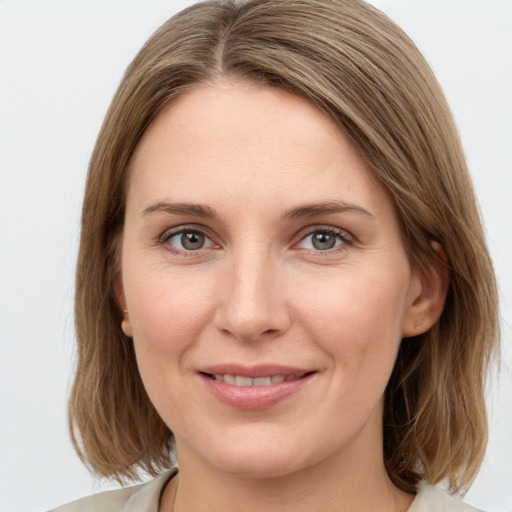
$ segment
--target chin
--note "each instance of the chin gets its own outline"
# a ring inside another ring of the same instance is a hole
[[[282,478],[301,470],[305,466],[294,460],[293,461],[286,457],[264,457],[260,456],[258,460],[238,457],[230,457],[226,460],[221,461],[217,460],[215,462],[218,469],[228,474],[242,478],[253,479],[267,479]]]
[[[263,440],[257,439],[249,445],[244,445],[240,443],[223,444],[217,453],[210,453],[210,463],[222,472],[239,477],[253,479],[262,479],[281,478],[298,472],[318,462],[317,460],[308,460],[304,447],[296,446],[292,443],[288,446],[284,441],[274,442],[267,438]]]

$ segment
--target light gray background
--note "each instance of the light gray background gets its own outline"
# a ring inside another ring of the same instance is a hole
[[[66,402],[73,365],[73,321],[72,316],[73,274],[77,246],[80,205],[87,162],[105,112],[125,68],[143,42],[166,18],[191,1],[46,1],[0,0],[0,447],[0,509],[7,512],[41,511],[106,487],[108,482],[94,482],[72,451],[66,427]],[[512,190],[512,99],[512,0],[373,0],[373,4],[391,16],[413,37],[436,71],[456,117],[474,179],[501,288],[503,325],[504,362],[500,376],[495,375],[488,398],[491,409],[490,443],[483,468],[466,501],[489,511],[512,511],[512,326],[512,240],[510,198]]]

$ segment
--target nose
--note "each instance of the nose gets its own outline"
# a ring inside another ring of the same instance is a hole
[[[273,262],[271,256],[253,253],[234,257],[223,273],[219,283],[219,300],[214,322],[217,329],[234,337],[239,341],[250,342],[266,339],[274,339],[288,330],[290,326],[290,314],[285,294],[283,274],[277,262]]]

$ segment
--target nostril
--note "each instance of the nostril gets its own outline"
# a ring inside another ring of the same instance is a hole
[[[225,335],[230,335],[243,342],[253,342],[259,340],[270,340],[289,330],[290,320],[288,312],[281,302],[274,297],[269,288],[260,283],[251,287],[247,286],[233,290],[225,297],[221,297],[215,315],[214,326]]]

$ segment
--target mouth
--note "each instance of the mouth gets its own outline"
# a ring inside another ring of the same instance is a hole
[[[204,375],[209,378],[218,382],[223,382],[227,384],[239,387],[258,386],[267,387],[285,382],[291,382],[296,381],[316,372],[311,371],[298,374],[280,375],[272,375],[253,377],[242,375],[215,373],[215,374],[200,372]]]
[[[262,366],[250,368],[236,365],[223,365],[209,368],[204,368],[198,373],[207,390],[218,400],[231,408],[252,411],[270,409],[300,393],[304,388],[308,388],[314,377],[319,372],[279,366]]]

